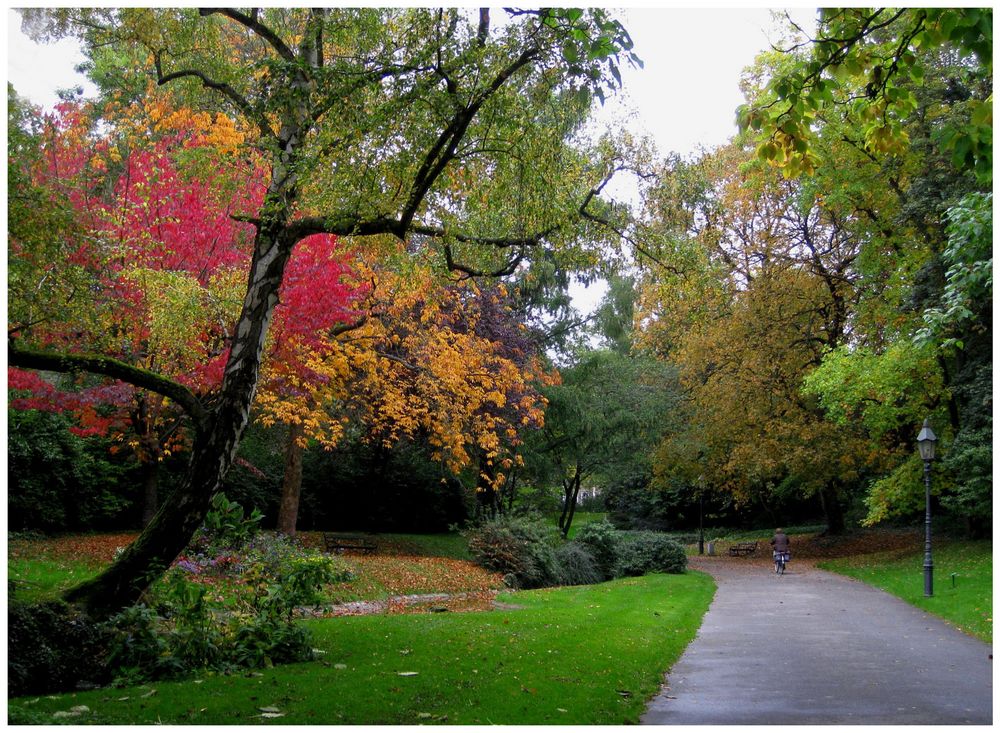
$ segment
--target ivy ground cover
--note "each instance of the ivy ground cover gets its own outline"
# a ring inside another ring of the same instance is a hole
[[[674,663],[694,636],[713,595],[715,586],[708,576],[693,572],[682,575],[652,575],[595,585],[501,594],[501,608],[490,612],[357,616],[308,621],[322,659],[233,676],[206,676],[192,681],[103,690],[10,701],[11,722],[55,722],[54,715],[77,710],[73,722],[106,724],[139,723],[240,724],[270,722],[285,724],[620,724],[637,722],[647,699],[659,689],[664,671]]]

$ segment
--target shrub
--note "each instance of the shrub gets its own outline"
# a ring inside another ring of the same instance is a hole
[[[114,684],[123,686],[141,683],[149,679],[174,678],[181,677],[187,670],[187,666],[170,653],[167,637],[156,628],[162,620],[154,611],[142,604],[124,609],[108,621],[107,626],[110,639],[106,665]]]
[[[604,579],[595,559],[589,548],[580,542],[572,541],[558,547],[555,552],[558,568],[558,580],[560,585],[584,585],[598,583]]]
[[[103,684],[108,678],[101,662],[105,657],[108,640],[104,629],[86,616],[60,601],[52,601],[38,604],[16,601],[10,601],[8,609],[8,696],[39,694],[65,690],[80,686]]]
[[[555,553],[555,547],[559,540],[555,529],[541,519],[500,517],[484,523],[467,534],[470,552],[477,563],[488,569],[503,573],[508,577],[509,584],[522,588],[536,588],[559,584],[559,566]]]
[[[682,573],[686,570],[687,559],[682,546],[675,541],[659,533],[650,531],[623,532],[617,560],[614,567],[615,577],[643,575],[648,572]]]
[[[623,534],[605,519],[599,522],[594,522],[581,527],[577,533],[574,541],[581,543],[589,549],[597,565],[599,571],[605,580],[614,576],[614,572],[619,553]]]

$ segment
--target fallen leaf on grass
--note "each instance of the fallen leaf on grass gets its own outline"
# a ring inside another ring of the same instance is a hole
[[[281,712],[279,708],[271,706],[266,707],[259,707],[258,710],[265,713],[276,713]]]
[[[405,671],[403,672],[398,672],[397,675],[400,676],[408,677],[412,676],[416,676],[420,673],[413,671]]]
[[[561,708],[557,708],[558,713],[559,712],[566,713],[569,711],[567,709]]]
[[[285,713],[264,712],[266,713],[261,713],[258,717],[268,719],[284,717]]]
[[[155,689],[151,689],[150,691],[140,696],[142,698],[147,698],[152,696],[156,694],[157,690]]]
[[[341,670],[343,669],[347,669],[349,667],[345,664],[341,663],[333,664],[333,668]]]
[[[82,705],[71,707],[69,711],[58,711],[52,714],[52,718],[62,718],[77,717],[86,712],[90,712],[89,707]]]

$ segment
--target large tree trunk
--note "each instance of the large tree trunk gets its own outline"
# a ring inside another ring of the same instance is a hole
[[[218,489],[234,458],[242,432],[247,425],[260,371],[264,342],[271,315],[278,299],[278,291],[293,244],[286,240],[281,225],[262,226],[258,229],[254,257],[241,316],[237,323],[221,389],[212,410],[198,427],[187,475],[179,487],[173,491],[140,535],[110,567],[94,578],[65,592],[64,599],[79,606],[92,616],[104,617],[136,602],[145,590],[166,571],[202,524],[212,496]]]
[[[828,484],[818,493],[825,516],[827,526],[826,533],[832,535],[840,535],[845,533],[846,529],[844,514],[839,499],[837,490],[834,485]]]
[[[277,531],[290,537],[295,536],[302,480],[302,463],[304,450],[300,442],[304,435],[304,427],[299,423],[289,425],[288,442],[285,455],[285,465],[280,506],[277,521]]]

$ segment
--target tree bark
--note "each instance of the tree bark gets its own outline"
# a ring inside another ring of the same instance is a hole
[[[838,493],[835,486],[828,484],[818,493],[825,516],[827,525],[826,533],[832,535],[840,535],[845,533],[846,529],[844,514],[839,500]]]
[[[285,467],[279,511],[277,521],[277,531],[290,537],[295,537],[302,481],[302,463],[304,450],[299,441],[304,437],[304,429],[301,423],[289,425],[288,443],[286,447],[285,460]]]

